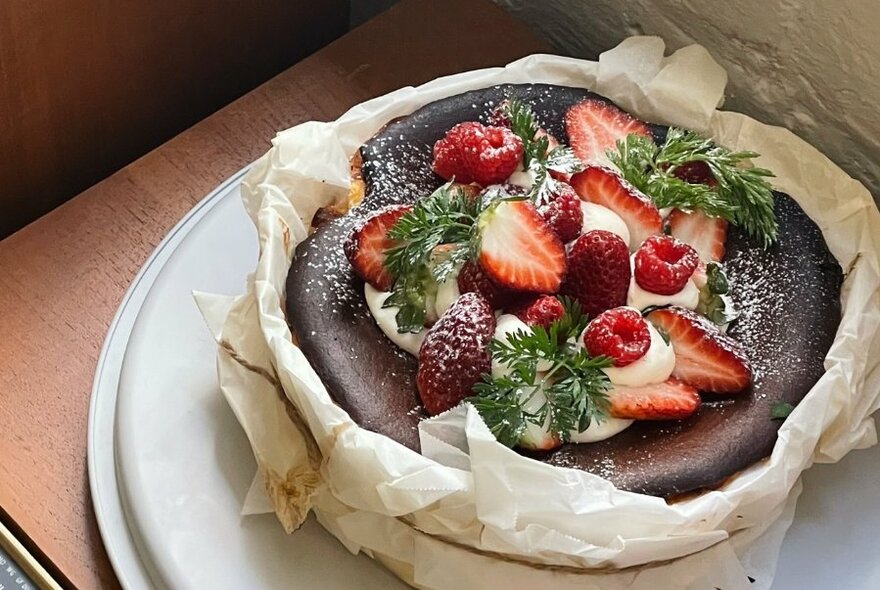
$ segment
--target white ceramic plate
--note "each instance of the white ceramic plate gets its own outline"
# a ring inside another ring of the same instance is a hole
[[[272,515],[241,517],[239,511],[255,470],[249,444],[222,398],[216,381],[214,345],[191,298],[192,290],[234,294],[243,292],[245,277],[255,266],[257,251],[256,234],[241,205],[238,188],[241,172],[210,195],[173,229],[138,275],[112,325],[98,367],[92,401],[89,437],[90,482],[100,528],[116,572],[125,588],[247,588],[257,590],[300,588],[361,589],[403,587],[396,579],[366,557],[350,555],[312,520],[293,536],[286,536]],[[794,525],[784,545],[774,588],[780,590],[841,587],[852,589],[880,588],[880,562],[876,558],[875,531],[880,530],[880,511],[872,501],[880,484],[880,447],[852,454],[838,465],[817,467],[808,472]]]

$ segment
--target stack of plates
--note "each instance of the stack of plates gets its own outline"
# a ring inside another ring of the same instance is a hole
[[[312,519],[295,535],[287,536],[272,515],[240,516],[240,510],[256,469],[249,445],[219,390],[215,369],[215,346],[190,295],[193,290],[234,295],[244,291],[246,275],[255,268],[258,251],[256,233],[242,206],[238,189],[243,170],[206,197],[173,229],[149,259],[130,288],[109,331],[97,369],[91,407],[88,445],[91,489],[102,536],[119,579],[126,589],[170,588],[179,589],[229,588],[270,589],[387,589],[404,587],[397,579],[366,557],[351,555]],[[835,466],[816,466],[806,474],[796,518],[784,544],[773,589],[836,588],[854,589],[880,588],[880,562],[876,558],[875,531],[880,530],[880,511],[873,499],[880,484],[880,446],[867,451],[855,452]]]

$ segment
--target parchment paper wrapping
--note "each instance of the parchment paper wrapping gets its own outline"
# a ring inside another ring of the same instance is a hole
[[[445,77],[416,88],[405,88],[356,106],[332,123],[309,122],[277,134],[271,150],[252,167],[241,186],[245,205],[259,232],[261,255],[246,294],[232,300],[203,295],[196,297],[220,346],[218,361],[221,388],[251,441],[270,503],[288,531],[297,527],[311,507],[322,524],[353,552],[364,551],[383,562],[410,583],[428,589],[545,586],[559,588],[657,588],[674,581],[677,588],[768,588],[782,538],[791,521],[802,471],[815,461],[836,461],[852,449],[873,446],[877,439],[872,415],[880,398],[880,293],[880,217],[868,191],[809,145],[784,129],[766,126],[738,113],[719,111],[727,76],[702,47],[692,46],[665,57],[661,39],[638,36],[601,55],[599,63],[545,55],[533,55],[506,66]],[[582,86],[607,96],[644,119],[688,127],[712,136],[722,145],[763,153],[757,164],[775,171],[777,187],[791,194],[819,224],[832,251],[847,274],[842,293],[844,314],[821,380],[784,423],[772,456],[738,475],[721,488],[679,503],[617,490],[599,476],[531,461],[496,443],[474,409],[465,406],[421,425],[422,456],[383,436],[361,429],[333,402],[301,351],[294,345],[282,311],[285,280],[295,245],[305,238],[314,211],[348,196],[350,155],[385,123],[439,98],[496,84],[530,82]],[[259,510],[261,494],[251,493],[245,511]],[[283,394],[296,410],[290,418],[280,400]]]

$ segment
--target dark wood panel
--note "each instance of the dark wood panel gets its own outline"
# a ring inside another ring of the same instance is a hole
[[[406,0],[266,83],[0,243],[0,425],[0,509],[5,510],[29,548],[38,547],[62,582],[80,589],[116,588],[117,584],[101,542],[90,504],[85,460],[89,396],[97,358],[110,321],[134,275],[164,235],[188,209],[222,181],[264,152],[276,131],[310,119],[331,120],[356,103],[405,85],[416,84],[457,71],[503,64],[527,54],[549,50],[547,45],[489,0]],[[240,43],[233,30],[217,43]]]
[[[348,25],[349,0],[261,0],[253,3],[236,0],[39,0],[8,0],[0,3],[0,238],[51,209],[342,34]]]

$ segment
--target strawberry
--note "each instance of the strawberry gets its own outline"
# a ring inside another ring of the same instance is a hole
[[[587,99],[572,106],[566,114],[565,123],[570,145],[577,156],[585,165],[606,165],[610,163],[605,152],[616,148],[616,142],[631,134],[637,134],[652,137],[649,126],[610,103],[599,99]]]
[[[702,262],[721,261],[725,253],[725,245],[727,236],[728,222],[722,218],[711,217],[700,211],[694,211],[690,213],[675,209],[670,214],[667,220],[672,236],[692,246],[697,252]]]
[[[612,169],[601,167],[589,167],[572,177],[571,184],[581,199],[607,207],[621,217],[630,233],[630,244],[634,251],[648,236],[662,233],[662,219],[658,209],[652,200],[620,177]]]
[[[634,276],[637,284],[645,290],[654,293],[662,295],[672,295],[678,293],[685,286],[699,264],[699,258],[696,251],[689,245],[670,236],[665,235],[649,236],[637,250],[634,259]]]
[[[580,236],[583,226],[583,212],[580,205],[581,199],[570,185],[558,182],[554,191],[554,199],[541,207],[539,211],[544,219],[564,244]]]
[[[643,357],[647,352],[651,343],[651,336],[646,322],[638,310],[627,307],[619,307],[604,311],[592,320],[583,333],[584,344],[591,356],[607,356],[613,359],[615,368],[626,366]]]
[[[614,386],[609,393],[610,409],[610,415],[617,418],[641,420],[675,420],[687,418],[697,411],[701,404],[701,399],[697,390],[693,387],[674,378],[661,383],[633,387],[625,386]]]
[[[468,183],[472,181],[484,186],[502,182],[510,176],[520,164],[523,156],[523,141],[508,128],[486,126],[476,122],[465,122],[455,126],[447,132],[445,136],[435,143],[433,168],[437,174],[448,180],[455,178],[457,182]]]
[[[578,300],[585,313],[594,317],[606,310],[625,305],[631,274],[628,248],[621,238],[615,234],[604,230],[591,230],[577,239],[568,254],[568,274],[562,287],[562,292]]]
[[[530,297],[514,306],[507,309],[508,313],[515,315],[522,321],[530,326],[540,325],[548,330],[552,322],[561,318],[565,312],[564,306],[558,298],[550,295],[541,295],[536,297]]]
[[[737,341],[721,331],[713,322],[692,311],[677,307],[656,309],[648,314],[647,318],[659,330],[667,335],[674,349],[676,360],[672,375],[690,385],[702,391],[721,393],[731,393],[741,391],[749,385],[752,379],[752,370],[742,347]]]
[[[478,221],[480,242],[478,260],[486,276],[502,287],[518,291],[541,293],[554,293],[558,291],[566,270],[566,256],[563,244],[529,201],[498,201],[483,213]]]
[[[503,307],[504,303],[509,299],[510,293],[505,289],[499,286],[487,276],[476,262],[472,261],[467,261],[462,267],[458,274],[457,281],[460,293],[476,292],[480,294],[484,297],[491,307],[496,308]]]
[[[491,371],[491,354],[489,346],[495,332],[496,322],[493,310],[483,297],[476,293],[467,293],[460,296],[427,333],[419,351],[419,365],[416,377],[417,388],[424,407],[429,414],[434,415],[450,409],[472,393],[473,386],[480,380],[482,375]]]
[[[394,278],[385,266],[386,250],[394,246],[395,242],[387,237],[387,233],[396,223],[401,216],[413,209],[409,205],[392,205],[377,212],[353,228],[351,232],[343,244],[343,250],[357,275],[380,291],[388,291],[394,282]]]

